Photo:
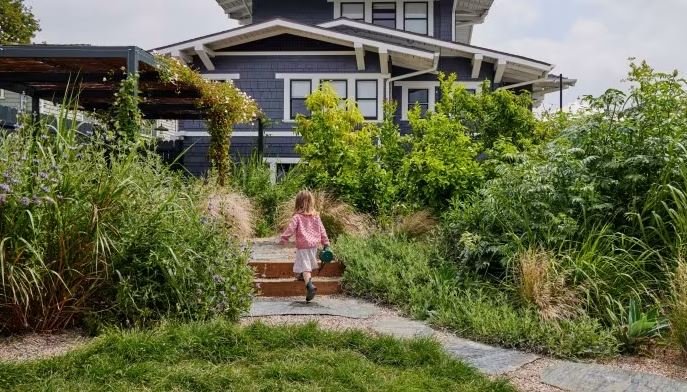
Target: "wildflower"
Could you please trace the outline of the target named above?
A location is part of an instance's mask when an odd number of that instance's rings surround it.
[[[7,171],[6,170],[3,174],[4,179],[7,180],[11,179],[12,177],[11,173]]]
[[[20,204],[21,204],[25,207],[26,207],[30,206],[31,202],[29,198],[24,196],[20,200]]]
[[[49,193],[50,191],[50,189],[46,186],[41,186],[40,188],[43,193]]]
[[[216,275],[213,276],[213,280],[216,284],[220,284],[223,283],[224,280],[223,279],[221,276],[216,274]]]
[[[46,179],[48,178],[48,174],[44,172],[39,172],[39,174],[38,174],[41,179]]]
[[[6,193],[10,193],[11,191],[11,187],[8,185],[3,183],[1,184],[0,185],[0,190]]]

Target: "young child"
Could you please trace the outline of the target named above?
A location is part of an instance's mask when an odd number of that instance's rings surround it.
[[[312,193],[308,191],[300,191],[296,197],[295,208],[293,216],[288,226],[281,236],[281,245],[287,244],[291,236],[295,236],[296,246],[297,248],[293,271],[296,278],[305,280],[306,296],[306,301],[309,302],[315,297],[316,288],[312,281],[312,271],[317,268],[319,263],[317,254],[319,245],[325,246],[329,246],[329,240],[326,231],[316,210],[315,211],[314,200]]]

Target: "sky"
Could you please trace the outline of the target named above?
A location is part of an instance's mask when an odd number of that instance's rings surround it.
[[[647,61],[658,70],[669,71],[676,69],[687,75],[687,23],[684,19],[687,14],[687,0],[496,0],[485,23],[475,28],[473,44],[535,58],[555,64],[555,72],[578,80],[576,87],[565,91],[564,104],[572,108],[580,95],[600,95],[608,88],[623,88],[627,86],[621,82],[628,72],[629,57]],[[148,49],[235,27],[236,23],[228,19],[215,0],[25,0],[40,20],[42,30],[36,37],[36,42],[71,44],[135,45]],[[551,94],[545,102],[544,107],[554,107],[558,101],[557,94]]]

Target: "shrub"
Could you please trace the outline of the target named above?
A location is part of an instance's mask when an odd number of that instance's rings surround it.
[[[343,235],[336,244],[338,257],[345,263],[344,288],[349,293],[397,306],[414,317],[423,319],[458,332],[461,336],[491,343],[565,357],[585,357],[611,355],[617,351],[617,342],[611,333],[589,317],[583,316],[558,322],[545,322],[530,308],[518,308],[513,302],[509,293],[498,287],[478,281],[469,275],[459,274],[451,265],[441,261],[432,253],[430,245],[377,234],[368,239],[357,239]]]
[[[668,327],[668,323],[660,316],[657,307],[647,312],[642,311],[642,305],[632,298],[627,307],[622,309],[624,311],[619,318],[614,312],[610,314],[616,329],[616,333],[622,345],[621,348],[624,352],[631,353],[635,353],[643,347],[649,344],[652,340],[661,336],[661,332]]]
[[[680,261],[673,276],[671,287],[671,295],[669,305],[669,318],[674,339],[678,346],[687,358],[687,262]]]
[[[181,177],[171,172],[156,155],[113,149],[107,154],[101,146],[77,143],[75,129],[64,126],[65,118],[60,118],[56,135],[41,126],[2,136],[0,140],[0,171],[3,177],[0,194],[0,274],[2,278],[0,294],[0,330],[15,332],[26,330],[56,330],[91,319],[141,325],[167,316],[188,319],[200,319],[220,314],[235,318],[250,304],[251,274],[245,262],[247,257],[228,240],[226,233],[218,225],[208,224],[198,211],[200,195]]]
[[[306,186],[330,192],[361,210],[370,213],[382,213],[388,209],[393,198],[392,174],[385,169],[378,160],[376,142],[380,132],[376,126],[369,124],[363,125],[363,116],[353,101],[343,103],[331,86],[325,83],[321,88],[311,94],[305,103],[311,113],[310,117],[298,116],[296,131],[302,138],[302,143],[295,148],[303,160],[303,169]]]
[[[314,191],[313,194],[315,202],[315,207],[319,214],[323,224],[331,240],[335,239],[342,234],[347,234],[359,236],[365,235],[371,232],[372,226],[368,217],[358,212],[351,206],[343,202],[338,200],[326,192],[320,191]],[[295,195],[292,199],[285,202],[280,205],[278,214],[279,218],[279,229],[284,230],[292,218],[295,204]]]
[[[564,273],[557,269],[559,264],[555,261],[553,253],[538,249],[530,248],[519,253],[514,261],[516,268],[515,278],[520,298],[526,303],[534,306],[542,319],[547,321],[569,319],[579,315],[581,310],[580,301],[576,292],[567,285]]]
[[[252,203],[247,197],[237,193],[226,192],[220,188],[208,192],[204,205],[205,213],[219,224],[223,226],[231,235],[240,240],[250,239],[254,236],[256,213]]]

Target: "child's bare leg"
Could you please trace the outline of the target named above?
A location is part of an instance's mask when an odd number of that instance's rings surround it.
[[[303,278],[306,284],[309,282],[312,276],[312,273],[309,271],[307,271],[302,273]]]

